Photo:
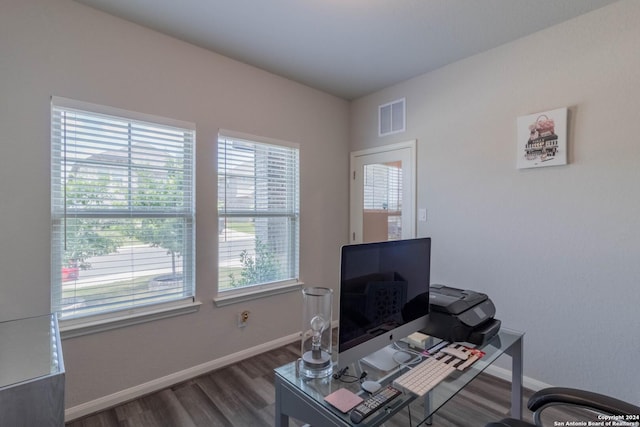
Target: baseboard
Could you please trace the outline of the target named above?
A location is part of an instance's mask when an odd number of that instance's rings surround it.
[[[89,401],[65,410],[65,423],[121,404],[126,402],[163,389],[206,373],[274,349],[287,345],[300,339],[300,333],[296,333],[244,350],[168,375],[91,401]]]
[[[506,381],[511,382],[512,378],[512,371],[495,365],[489,365],[484,372],[495,377],[502,379]],[[524,387],[533,391],[537,391],[544,388],[551,387],[551,385],[535,379],[523,375],[523,387]]]

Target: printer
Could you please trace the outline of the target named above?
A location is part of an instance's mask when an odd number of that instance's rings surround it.
[[[451,342],[466,342],[477,345],[483,345],[498,333],[501,324],[500,320],[494,318],[495,312],[495,306],[486,294],[435,284],[430,286],[429,298],[430,302],[429,322],[423,333]]]

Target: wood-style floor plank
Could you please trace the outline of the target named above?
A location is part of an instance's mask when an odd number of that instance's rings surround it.
[[[180,402],[191,417],[193,423],[197,426],[223,427],[231,425],[231,423],[215,404],[214,406],[211,401],[204,391],[197,385],[195,381],[189,381],[189,382],[181,384],[173,388],[173,391]]]

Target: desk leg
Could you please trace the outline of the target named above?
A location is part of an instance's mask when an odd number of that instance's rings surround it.
[[[427,393],[424,397],[424,409],[425,425],[429,425],[430,426],[432,425],[431,404],[431,393]]]
[[[289,427],[289,416],[283,413],[282,408],[282,385],[279,379],[276,376],[275,385],[275,427]]]
[[[522,419],[523,378],[523,338],[521,336],[506,352],[512,357],[512,374],[511,397],[511,418]]]

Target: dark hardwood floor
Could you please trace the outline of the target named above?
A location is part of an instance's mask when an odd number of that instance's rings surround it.
[[[225,426],[244,427],[273,426],[275,399],[273,369],[296,359],[299,354],[299,345],[295,343],[259,355],[107,410],[67,423],[66,427],[206,427]],[[433,419],[433,427],[483,427],[486,423],[504,418],[509,413],[510,386],[507,382],[486,374],[481,375],[441,408]],[[409,417],[406,410],[385,425],[389,427],[410,426]],[[524,405],[525,419],[531,420],[531,416]],[[556,420],[567,420],[566,416],[555,414]],[[525,391],[525,403],[532,392]],[[293,421],[291,425],[300,426],[304,424]]]

